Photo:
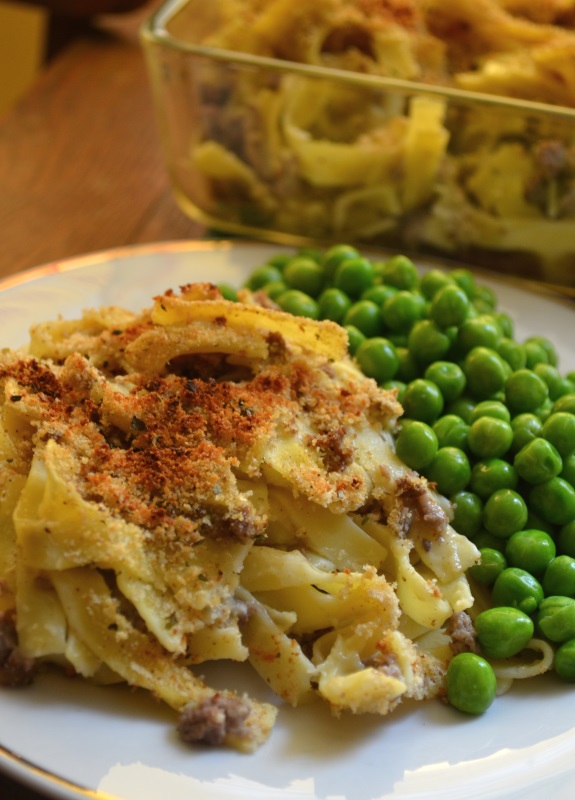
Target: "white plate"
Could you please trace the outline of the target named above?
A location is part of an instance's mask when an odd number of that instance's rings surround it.
[[[481,718],[467,718],[436,701],[403,708],[387,719],[360,717],[334,719],[325,707],[280,708],[279,721],[269,741],[255,754],[247,756],[226,750],[190,749],[176,739],[172,713],[142,692],[133,692],[124,687],[100,688],[56,675],[44,675],[30,688],[0,692],[0,768],[16,779],[61,800],[114,797],[124,800],[373,800],[450,800],[487,798],[572,800],[575,795],[575,695],[572,688],[547,677],[524,682],[502,697]],[[18,346],[26,341],[29,324],[56,316],[75,317],[86,307],[117,304],[136,310],[148,304],[155,293],[195,280],[225,281],[239,285],[249,270],[280,249],[275,246],[220,243],[171,243],[107,252],[39,268],[0,283],[0,346]],[[501,308],[513,314],[518,338],[537,333],[548,335],[559,349],[563,371],[575,369],[572,332],[575,319],[573,306],[495,281]],[[267,691],[244,667],[219,666],[207,675],[214,685],[247,689],[262,699]]]

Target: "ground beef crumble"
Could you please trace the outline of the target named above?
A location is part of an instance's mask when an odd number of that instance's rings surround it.
[[[180,735],[183,740],[191,743],[196,742],[211,745],[218,745],[222,743],[228,734],[240,736],[244,733],[246,720],[250,712],[250,706],[246,701],[238,697],[217,692],[211,697],[196,705],[190,704],[181,711],[177,728]]]
[[[451,649],[454,655],[463,652],[476,652],[477,648],[476,635],[475,628],[472,620],[468,613],[464,612],[460,612],[452,615],[448,621],[447,632],[451,639]]]

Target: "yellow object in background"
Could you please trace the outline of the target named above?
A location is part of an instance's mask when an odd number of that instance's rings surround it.
[[[13,2],[6,2],[0,0],[0,115],[6,112],[32,82],[43,59],[47,15],[44,10]]]

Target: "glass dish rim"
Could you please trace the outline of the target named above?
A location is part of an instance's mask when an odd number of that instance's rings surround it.
[[[379,89],[406,95],[424,95],[468,105],[477,104],[511,112],[528,113],[565,120],[575,121],[575,108],[547,103],[465,90],[454,87],[429,84],[405,79],[364,74],[346,70],[306,64],[187,42],[172,35],[165,26],[173,15],[187,4],[188,0],[166,0],[143,21],[140,28],[140,39],[144,47],[162,46],[180,53],[198,56],[217,61],[271,70],[281,73],[292,73],[312,78],[337,81],[366,88]]]

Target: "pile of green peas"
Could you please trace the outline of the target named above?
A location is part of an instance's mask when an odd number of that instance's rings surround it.
[[[372,260],[349,244],[338,244],[324,250],[302,249],[294,253],[279,253],[252,271],[245,286],[253,291],[263,290],[280,308],[295,315],[335,321],[347,330],[350,353],[364,373],[385,389],[395,389],[404,411],[396,436],[396,452],[407,465],[426,477],[453,505],[453,528],[476,543],[482,559],[468,571],[470,579],[490,594],[491,606],[475,619],[479,653],[460,653],[450,663],[446,685],[448,701],[465,712],[477,714],[487,709],[495,697],[496,681],[490,661],[510,658],[522,651],[535,634],[555,646],[554,670],[563,680],[575,682],[575,372],[561,374],[554,345],[544,336],[533,336],[522,342],[515,340],[513,319],[498,309],[494,290],[477,282],[471,270],[433,268],[421,274],[409,258],[400,254],[381,260]],[[225,286],[224,294],[233,298],[234,292]]]

